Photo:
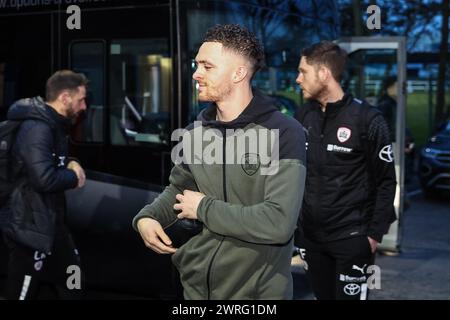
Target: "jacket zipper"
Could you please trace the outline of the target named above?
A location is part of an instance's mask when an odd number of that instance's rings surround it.
[[[225,168],[226,160],[226,135],[225,130],[222,130],[223,140],[223,162],[222,166],[223,178],[223,187],[224,199],[225,203],[227,201],[226,180],[226,166]],[[208,266],[207,277],[207,300],[211,300],[211,295],[210,280],[212,265],[214,260],[223,242],[223,236],[222,239],[216,249],[214,253]]]
[[[320,143],[319,152],[320,150],[319,159],[322,161],[319,161],[318,172],[323,172],[323,165],[326,161],[327,160],[322,157],[326,156],[326,151],[323,150],[324,146],[326,148],[324,145],[324,133],[326,126],[327,120],[327,116],[326,112],[323,112],[324,117],[323,120],[321,127],[320,136]],[[320,223],[322,219],[321,220],[320,213],[321,215],[320,205],[318,205],[322,203],[322,199],[323,181],[323,175],[319,173],[319,189],[317,192],[317,201],[316,212],[314,216],[315,223]],[[320,227],[319,225],[319,229],[320,231]]]

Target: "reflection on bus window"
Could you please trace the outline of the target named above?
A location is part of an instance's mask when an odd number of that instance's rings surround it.
[[[82,73],[90,80],[86,99],[87,105],[87,109],[75,127],[73,136],[76,142],[104,142],[104,114],[105,110],[104,91],[104,62],[105,50],[103,42],[74,42],[71,46],[71,68],[76,72]]]
[[[168,39],[127,39],[125,40],[116,40],[111,43],[110,51],[110,125],[111,143],[115,145],[133,145],[168,144],[170,137],[170,129],[169,106],[171,102],[170,90],[171,84],[171,72],[172,62],[169,56]]]
[[[181,1],[182,8],[186,13],[185,25],[181,27],[186,30],[189,57],[191,60],[191,72],[195,72],[195,65],[193,61],[207,29],[217,24],[235,23],[246,27],[258,37],[264,45],[267,67],[256,74],[252,82],[253,86],[274,97],[281,112],[292,116],[300,103],[300,91],[295,82],[300,53],[303,47],[322,39],[332,40],[336,38],[338,34],[334,1],[266,1],[264,5],[259,5],[259,1],[214,1]],[[204,106],[196,101],[196,85],[194,80],[189,83],[191,96],[189,110],[189,119],[191,122]],[[320,12],[320,16],[315,13]]]

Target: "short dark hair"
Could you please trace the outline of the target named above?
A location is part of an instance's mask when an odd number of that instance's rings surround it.
[[[70,70],[61,70],[56,72],[47,80],[46,87],[46,101],[51,102],[55,101],[63,90],[68,90],[72,92],[78,90],[78,87],[83,86],[87,87],[89,81],[84,75],[80,73],[76,73]]]
[[[387,91],[389,88],[390,87],[397,82],[397,76],[389,76],[385,78],[382,83],[382,90]]]
[[[301,55],[305,57],[308,64],[313,65],[324,65],[329,68],[332,74],[334,79],[339,82],[341,79],[346,65],[347,59],[347,52],[336,44],[330,41],[321,41],[321,42],[314,44],[309,47],[303,49]]]
[[[224,25],[217,25],[209,29],[204,37],[203,42],[217,42],[222,44],[226,48],[247,58],[251,62],[253,70],[253,74],[257,72],[260,68],[264,67],[264,61],[265,59],[263,46],[254,34],[247,29],[237,24],[226,24]]]

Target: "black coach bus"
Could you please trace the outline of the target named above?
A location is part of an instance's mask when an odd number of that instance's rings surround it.
[[[295,82],[301,47],[321,39],[336,39],[338,35],[337,1],[291,0],[209,1],[167,0],[147,1],[83,0],[0,0],[0,116],[3,121],[9,106],[18,99],[44,94],[45,81],[56,70],[68,68],[85,74],[90,80],[87,111],[74,128],[70,140],[71,154],[80,159],[89,180],[81,190],[67,192],[69,210],[68,219],[82,258],[84,276],[92,297],[103,297],[103,293],[97,296],[92,292],[107,292],[134,296],[162,299],[177,298],[176,282],[169,257],[155,254],[144,246],[138,234],[131,229],[131,220],[141,207],[152,201],[167,183],[171,167],[171,133],[175,129],[184,127],[195,118],[202,106],[197,103],[195,82],[191,79],[195,66],[193,60],[206,30],[216,24],[237,23],[245,26],[257,34],[265,46],[267,67],[254,79],[254,85],[276,98],[282,111],[292,116],[300,99],[299,89]],[[5,278],[6,260],[4,247],[0,244],[0,266],[1,280]]]

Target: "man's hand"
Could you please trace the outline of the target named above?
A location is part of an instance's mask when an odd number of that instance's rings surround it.
[[[368,240],[370,244],[372,253],[375,253],[378,243],[378,242],[370,237],[368,237]]]
[[[68,163],[67,168],[73,171],[74,171],[77,176],[78,180],[78,186],[76,187],[80,188],[84,186],[85,182],[86,179],[84,170],[83,169],[77,161],[73,161],[73,160]]]
[[[183,194],[177,194],[176,199],[180,202],[176,204],[172,207],[176,210],[180,210],[182,211],[176,216],[180,219],[186,218],[189,219],[197,219],[197,211],[200,201],[206,196],[202,193],[188,190],[184,190]]]
[[[176,248],[172,248],[172,243],[170,239],[163,229],[161,225],[157,220],[150,218],[142,218],[138,220],[137,227],[140,234],[146,246],[152,250],[160,254],[171,254],[176,252]]]

